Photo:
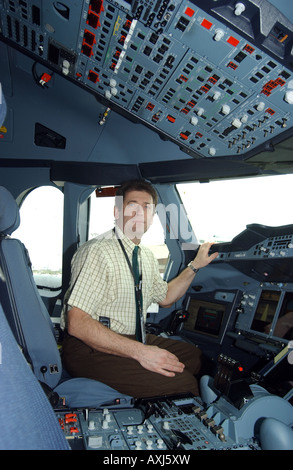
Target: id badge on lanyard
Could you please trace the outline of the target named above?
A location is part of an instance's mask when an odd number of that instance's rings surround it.
[[[144,343],[146,342],[146,338],[145,325],[143,316],[142,305],[142,282],[140,278],[140,281],[138,285],[135,284],[134,289],[135,287],[135,293],[136,303],[139,313],[140,326],[141,334],[142,339],[140,340]],[[121,240],[117,235],[115,229],[113,229],[121,248],[125,257],[130,270],[134,280],[134,275],[132,267],[127,254],[124,246]]]
[[[135,286],[135,293],[138,311],[139,311],[140,326],[141,334],[141,340],[145,345],[146,339],[145,324],[143,315],[142,306],[142,282],[141,279],[138,286]]]

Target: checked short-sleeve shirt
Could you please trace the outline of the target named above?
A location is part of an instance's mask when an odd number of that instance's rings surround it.
[[[98,321],[101,316],[110,318],[110,328],[117,333],[129,335],[135,335],[136,309],[133,277],[114,231],[112,230],[83,244],[75,254],[72,261],[71,279],[70,286],[65,297],[65,303],[61,318],[61,327],[66,328],[66,318],[67,306],[76,307],[84,311]],[[146,246],[140,245],[139,254],[139,262],[141,267],[142,279],[143,313],[145,320],[147,309],[151,303],[158,303],[166,297],[168,288],[167,284],[161,277],[159,272],[158,263],[152,252]],[[116,227],[117,234],[122,241],[130,261],[135,244]]]

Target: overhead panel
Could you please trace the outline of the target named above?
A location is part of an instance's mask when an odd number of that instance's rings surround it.
[[[1,39],[29,55],[71,81],[95,94],[102,103],[127,117],[142,123],[161,135],[164,139],[172,141],[188,154],[196,158],[229,157],[246,160],[260,150],[267,150],[271,144],[282,141],[291,134],[293,123],[293,59],[291,53],[293,42],[293,26],[278,10],[265,0],[246,0],[242,2],[223,0],[197,0],[193,2],[176,0],[135,0],[131,2],[99,0],[73,1],[28,0],[1,0]]]

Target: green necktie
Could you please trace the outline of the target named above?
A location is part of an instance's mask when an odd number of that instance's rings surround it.
[[[138,341],[142,341],[142,331],[141,323],[142,301],[142,295],[140,290],[141,286],[139,286],[140,282],[140,277],[138,261],[138,246],[135,246],[132,257],[132,266],[135,284],[136,286],[135,294],[136,304],[136,338]]]

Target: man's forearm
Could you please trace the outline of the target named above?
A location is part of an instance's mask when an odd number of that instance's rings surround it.
[[[165,307],[169,307],[183,296],[186,292],[194,278],[195,274],[190,268],[186,268],[175,278],[168,283],[168,289],[166,297],[161,303],[160,301],[160,306]]]
[[[135,341],[120,335],[114,332],[93,318],[85,312],[75,307],[73,307],[68,313],[68,324],[67,326],[69,334],[81,340],[89,346],[99,351],[123,357],[127,357],[136,359],[139,354],[139,349],[143,345]]]
[[[194,278],[195,274],[191,268],[187,267],[175,278],[168,283],[168,289],[166,297],[161,303],[160,301],[160,306],[165,307],[169,307],[183,296],[186,292]],[[209,255],[209,251],[212,245],[212,243],[207,242],[200,246],[200,247],[196,257],[192,262],[194,268],[200,269],[206,266],[218,256],[218,252]]]
[[[176,373],[180,373],[184,370],[184,366],[175,355],[166,350],[154,346],[146,345],[137,341],[125,337],[112,331],[93,318],[85,312],[75,307],[73,307],[68,313],[67,329],[69,334],[79,339],[89,346],[96,350],[117,356],[131,358],[137,361],[146,369],[172,378]]]

